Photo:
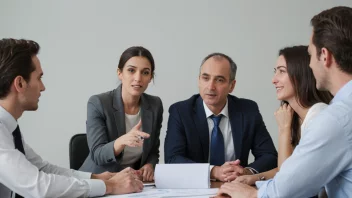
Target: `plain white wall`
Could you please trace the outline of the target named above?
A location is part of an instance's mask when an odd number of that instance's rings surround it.
[[[77,133],[85,133],[86,107],[87,100],[91,95],[114,89],[118,84],[116,70],[119,57],[126,48],[136,45],[141,45],[151,50],[156,62],[156,72],[155,83],[150,84],[147,93],[161,97],[164,105],[164,119],[161,134],[160,161],[164,163],[164,144],[168,115],[168,108],[172,103],[189,98],[193,94],[198,93],[197,82],[200,62],[208,54],[214,52],[222,52],[231,56],[238,65],[237,82],[233,95],[255,100],[258,104],[273,141],[277,144],[277,128],[273,113],[279,105],[271,80],[278,51],[281,47],[299,44],[308,44],[311,28],[309,22],[312,16],[325,9],[338,5],[352,6],[352,2],[331,0],[261,1],[226,1],[184,0],[170,1],[160,0],[136,1],[132,0],[126,1],[27,1],[14,0],[0,2],[0,38],[6,37],[31,39],[37,41],[42,47],[39,55],[45,75],[43,79],[47,90],[41,94],[38,112],[25,112],[19,122],[25,139],[43,158],[51,162],[65,167],[69,167],[68,144],[71,136]]]

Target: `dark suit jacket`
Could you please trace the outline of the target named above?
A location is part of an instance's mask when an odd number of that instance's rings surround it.
[[[167,131],[164,148],[165,148],[165,163],[209,163],[209,130],[202,99],[198,93],[187,100],[176,103],[170,106],[169,111],[169,117]],[[277,152],[263,121],[256,102],[246,99],[241,99],[228,94],[228,107],[229,117],[232,133],[236,158],[241,160],[241,165],[245,167],[249,166],[260,172],[266,171],[271,169],[277,167]],[[250,149],[256,160],[248,166],[248,158]]]
[[[87,121],[86,123],[87,137],[90,153],[83,164],[80,170],[95,173],[100,173],[105,171],[116,172],[121,170],[120,164],[123,156],[123,152],[117,156],[114,155],[114,141],[122,135],[126,134],[125,123],[125,117],[124,106],[121,95],[121,84],[118,88],[111,91],[90,97],[87,109]],[[143,93],[141,97],[141,112],[142,128],[144,132],[150,134],[150,138],[144,140],[143,153],[140,162],[138,162],[134,168],[139,168],[145,164],[150,163],[154,165],[159,162],[159,152],[160,140],[159,138],[163,115],[163,108],[162,103],[159,97],[153,96]]]

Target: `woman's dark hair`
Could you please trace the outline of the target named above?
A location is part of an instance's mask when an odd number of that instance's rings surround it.
[[[283,56],[285,59],[287,67],[287,72],[290,80],[295,91],[295,97],[301,107],[305,108],[309,108],[315,104],[321,102],[328,104],[333,97],[328,91],[321,91],[317,90],[316,85],[316,81],[312,71],[309,66],[310,61],[310,57],[308,53],[308,46],[295,46],[283,48],[279,52],[279,56]],[[292,119],[291,132],[292,139],[290,143],[294,146],[297,145],[300,139],[300,127],[299,116],[295,111]],[[282,104],[288,102],[282,101]]]
[[[155,65],[154,60],[152,54],[151,55],[150,51],[143,47],[139,46],[134,46],[125,50],[122,54],[119,61],[118,68],[122,72],[125,65],[125,64],[129,59],[133,57],[140,56],[146,58],[150,62],[151,66],[151,69],[152,79],[154,76]]]

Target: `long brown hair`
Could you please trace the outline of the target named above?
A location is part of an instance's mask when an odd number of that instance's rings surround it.
[[[284,48],[279,51],[279,56],[283,56],[286,62],[288,75],[293,87],[295,91],[295,97],[301,107],[305,108],[309,108],[315,104],[321,102],[328,104],[333,97],[329,92],[325,91],[321,91],[317,90],[316,85],[316,81],[314,77],[313,73],[309,66],[310,61],[310,57],[308,53],[308,46],[294,46]],[[298,143],[300,139],[300,123],[298,113],[294,112],[292,120],[291,131],[291,138],[292,136],[291,144],[295,147]],[[280,103],[287,103],[285,100]]]

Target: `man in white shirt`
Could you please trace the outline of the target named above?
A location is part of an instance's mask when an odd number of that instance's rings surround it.
[[[258,190],[252,187],[236,182],[223,185],[218,194],[228,194],[232,197],[302,197],[310,197],[318,193],[321,187],[325,186],[328,197],[352,197],[352,191],[352,83],[352,8],[348,7],[334,7],[320,13],[312,18],[311,23],[313,27],[313,31],[308,50],[311,56],[310,66],[316,79],[316,85],[319,90],[327,90],[335,96],[329,106],[312,120],[306,124],[304,133],[298,145],[291,156],[282,164],[280,170],[273,179],[266,181],[260,181],[256,183]]]
[[[22,138],[20,130],[17,121],[24,111],[33,111],[37,110],[40,93],[45,90],[44,84],[41,80],[43,73],[37,54],[40,47],[36,42],[28,40],[2,39],[0,43],[0,157],[0,192],[1,198],[19,197],[29,197],[33,198],[46,197],[88,197],[101,196],[107,194],[121,194],[135,192],[140,192],[143,188],[143,184],[139,179],[135,170],[128,168],[116,174],[107,172],[100,174],[94,174],[66,169],[50,164],[45,161],[28,146]]]

